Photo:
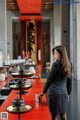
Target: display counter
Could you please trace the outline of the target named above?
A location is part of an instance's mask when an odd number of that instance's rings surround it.
[[[29,90],[25,90],[29,92],[27,94],[23,94],[22,97],[23,100],[24,98],[25,104],[28,104],[32,106],[32,110],[28,112],[24,113],[21,114],[20,119],[21,120],[51,120],[51,119],[48,107],[46,100],[46,97],[44,96],[43,95],[42,102],[39,104],[35,99],[36,94],[39,94],[42,90],[42,85],[40,77],[39,79],[27,79],[28,82],[29,80],[32,84],[32,86]],[[12,101],[18,96],[19,96],[16,92],[18,91],[16,90],[12,90],[12,91],[4,102],[0,107],[0,112],[5,112],[9,113],[7,114],[8,116],[8,120],[19,120],[18,115],[19,114],[16,114],[10,113],[6,111],[6,108],[11,105],[12,105]]]

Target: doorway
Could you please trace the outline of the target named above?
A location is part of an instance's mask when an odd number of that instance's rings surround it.
[[[20,22],[18,21],[13,21],[12,24],[13,28],[12,26],[13,30],[13,59],[18,59],[18,55],[20,55]]]
[[[46,63],[49,62],[50,62],[50,21],[42,21],[42,59],[43,67],[46,67]]]

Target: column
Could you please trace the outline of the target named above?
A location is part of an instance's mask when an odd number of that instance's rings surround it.
[[[77,45],[76,50],[77,48],[77,54],[76,52],[77,56],[77,80],[80,80],[80,4],[77,4],[76,9],[76,32],[77,30],[76,35],[76,41]]]
[[[6,25],[7,27],[6,22],[6,0],[0,0],[0,49],[2,49],[3,59],[3,60],[6,59],[7,55],[7,29]]]
[[[59,4],[58,4],[57,3],[57,1],[59,2],[58,3],[59,3],[60,0],[59,0],[56,0],[56,4],[54,2],[53,7],[53,18],[54,24],[53,22],[54,29],[53,34],[54,32],[54,45],[56,46],[61,44],[61,16],[62,18],[61,11],[61,6],[63,5]]]

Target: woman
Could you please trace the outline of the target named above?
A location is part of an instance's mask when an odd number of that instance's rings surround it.
[[[61,120],[67,120],[66,112],[67,110],[67,104],[69,97],[69,96],[71,92],[71,82],[72,84],[71,79],[71,64],[70,64],[66,50],[66,48],[64,46],[60,45],[58,46],[54,48],[53,47],[52,53],[53,51],[53,55],[56,61],[53,63],[52,68],[50,72],[49,76],[43,90],[44,91],[40,93],[40,97],[42,97],[47,91],[49,87],[49,95],[48,93],[49,99],[49,108],[52,116],[52,120],[58,120],[58,114],[60,114],[60,116]]]

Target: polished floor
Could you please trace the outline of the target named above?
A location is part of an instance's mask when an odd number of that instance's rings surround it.
[[[67,116],[68,119],[66,120],[80,120],[80,81],[74,80],[73,78],[72,83],[72,91],[70,97],[70,99],[68,103]],[[42,78],[47,78],[48,77],[48,73],[47,75],[45,71],[42,71]],[[44,82],[47,80],[45,79],[42,81]],[[60,120],[60,118],[58,119]]]
[[[80,120],[80,81],[73,80],[72,88],[72,92],[70,96],[70,100],[68,104],[68,108],[67,112],[68,120]]]

